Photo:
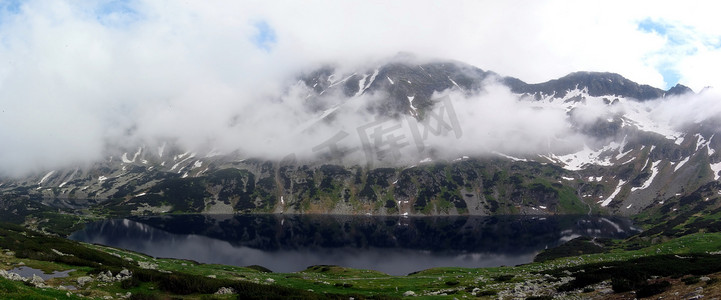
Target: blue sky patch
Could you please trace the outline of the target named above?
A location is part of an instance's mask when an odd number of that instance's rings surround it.
[[[661,62],[655,65],[656,70],[661,74],[666,84],[665,89],[673,87],[680,81],[681,75],[675,67],[675,66],[683,57],[695,54],[699,50],[693,45],[694,36],[687,36],[687,28],[681,27],[680,28],[673,24],[667,22],[655,20],[648,18],[639,22],[638,26],[638,30],[648,33],[654,33],[665,38],[666,42],[664,46],[650,55],[653,56],[659,56],[663,58]]]
[[[141,19],[140,13],[137,12],[132,6],[132,0],[113,0],[102,4],[95,10],[96,16],[99,22],[105,26],[114,27],[124,27]]]
[[[666,85],[665,89],[668,89],[674,86],[679,82],[681,78],[681,74],[676,70],[674,69],[672,65],[668,64],[662,64],[662,65],[658,67],[658,70],[661,74],[663,78]]]
[[[254,45],[258,48],[270,53],[271,48],[275,45],[276,41],[276,36],[275,32],[271,26],[267,22],[263,21],[259,21],[253,25],[256,30],[256,34],[251,39]]]
[[[689,37],[684,34],[683,31],[678,28],[674,25],[661,21],[655,21],[647,18],[639,22],[638,29],[644,32],[651,33],[655,33],[666,38],[669,44],[674,45],[685,45],[689,43]]]
[[[8,12],[12,14],[16,14],[20,12],[20,8],[22,4],[23,0],[5,0],[0,2],[0,9],[4,11]]]
[[[649,18],[642,20],[638,25],[638,29],[639,29],[645,32],[650,33],[655,32],[663,36],[667,34],[670,25],[660,22],[654,21]]]

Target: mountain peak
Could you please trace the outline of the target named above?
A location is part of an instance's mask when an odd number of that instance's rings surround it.
[[[641,85],[628,79],[617,73],[579,71],[581,72],[574,72],[560,78],[541,83],[533,84],[525,84],[517,83],[511,88],[516,92],[520,93],[554,95],[563,97],[569,91],[577,89],[587,89],[589,96],[601,96],[610,95],[630,97],[639,100],[649,100],[663,97],[667,92],[661,89],[646,85]]]

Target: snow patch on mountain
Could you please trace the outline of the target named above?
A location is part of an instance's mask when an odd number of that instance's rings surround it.
[[[465,90],[459,86],[454,80],[450,78],[450,76],[447,77],[453,85],[462,91]]]
[[[715,134],[712,135],[709,139],[710,140],[705,140],[703,136],[699,134],[695,134],[698,138],[697,140],[696,151],[698,151],[706,146],[708,153],[709,156],[713,155],[716,151],[712,148],[711,148],[710,144],[712,140],[715,136]]]
[[[365,73],[362,78],[359,80],[358,85],[358,92],[353,96],[355,97],[359,96],[363,93],[365,85],[365,82],[368,77],[367,73],[366,75]]]
[[[721,175],[719,175],[719,172],[721,172],[721,162],[713,164],[710,164],[710,167],[713,172],[714,176],[714,180],[719,180],[721,177]]]
[[[166,145],[165,141],[161,146],[158,147],[158,157],[161,158],[163,157],[164,152]]]
[[[612,194],[606,199],[601,202],[601,206],[605,207],[609,205],[612,200],[616,197],[621,190],[623,186],[626,182],[622,180],[619,180],[619,182],[616,188]]]
[[[409,105],[412,111],[411,110],[411,114],[414,116],[418,116],[417,109],[413,104],[413,101],[415,97],[416,96],[407,96],[409,103]]]
[[[371,85],[375,80],[375,79],[379,72],[379,69],[376,69],[369,79],[367,74],[364,74],[363,78],[359,81],[359,90],[355,95],[356,97],[362,95]]]
[[[41,180],[37,183],[39,184],[42,184],[44,182],[51,176],[55,173],[55,170],[49,172],[44,176],[43,176]]]
[[[674,171],[675,172],[679,170],[683,165],[689,161],[690,157],[691,156],[687,157],[681,161],[675,166]]]
[[[593,150],[584,144],[583,150],[570,154],[558,156],[554,154],[549,154],[555,161],[564,165],[563,168],[572,171],[578,171],[583,169],[587,166],[591,165],[608,166],[612,165],[610,158],[601,158],[602,154],[618,146],[614,143],[612,143],[599,150]]]
[[[515,157],[505,154],[498,152],[493,152],[494,154],[510,159],[514,161],[527,162],[528,160],[524,158],[519,158]]]
[[[660,160],[652,163],[651,169],[652,173],[650,176],[644,183],[641,187],[632,187],[631,190],[632,192],[638,190],[642,190],[648,188],[652,183],[654,179],[659,172],[658,166],[661,162]]]

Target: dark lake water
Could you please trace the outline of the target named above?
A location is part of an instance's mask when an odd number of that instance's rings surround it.
[[[177,216],[142,217],[108,220],[87,224],[86,228],[71,235],[70,239],[128,249],[156,257],[189,259],[205,263],[214,263],[240,266],[261,265],[277,272],[294,272],[303,270],[312,265],[326,264],[381,271],[393,275],[403,275],[428,268],[447,266],[476,267],[510,266],[531,262],[537,253],[547,247],[553,247],[578,236],[609,237],[622,238],[638,232],[627,219],[606,217],[576,216],[548,216],[540,217],[518,216],[483,217],[381,217],[359,216],[243,215],[181,215]]]

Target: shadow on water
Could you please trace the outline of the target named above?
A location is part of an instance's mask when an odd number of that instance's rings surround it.
[[[102,221],[88,224],[86,228],[71,235],[71,239],[123,248],[158,257],[184,258],[206,263],[215,263],[242,266],[257,264],[278,272],[293,272],[302,270],[311,265],[330,264],[356,268],[376,270],[394,275],[401,275],[428,268],[446,266],[487,267],[528,263],[542,249],[555,246],[579,236],[623,238],[638,232],[627,219],[604,217],[574,216],[546,216],[542,217],[516,216],[477,217],[471,216],[437,217],[389,217],[305,215],[179,215],[175,216],[139,217]]]

